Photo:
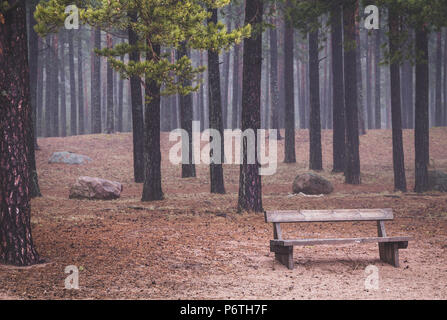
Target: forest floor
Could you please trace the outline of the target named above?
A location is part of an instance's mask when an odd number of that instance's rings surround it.
[[[419,195],[412,192],[400,193],[393,192],[391,130],[371,130],[361,138],[362,186],[344,185],[343,174],[331,174],[332,131],[322,131],[324,171],[320,173],[334,184],[335,192],[325,197],[308,197],[291,194],[293,178],[299,173],[306,172],[308,163],[308,131],[297,130],[297,164],[283,164],[283,139],[278,146],[278,169],[275,175],[263,177],[263,205],[265,210],[351,208],[393,208],[396,220],[385,223],[390,236],[407,235],[415,237],[406,250],[400,250],[401,268],[395,268],[379,261],[377,244],[295,247],[294,252],[295,269],[290,270],[274,261],[274,255],[269,252],[269,241],[272,237],[272,225],[264,222],[263,214],[236,213],[239,172],[238,165],[224,165],[226,195],[209,194],[209,171],[206,165],[197,165],[197,178],[181,179],[180,166],[173,166],[168,159],[169,148],[174,142],[169,142],[167,133],[162,134],[162,180],[165,200],[146,203],[141,202],[142,185],[133,182],[132,150],[132,134],[90,135],[62,138],[44,138],[38,140],[37,162],[41,189],[44,197],[32,200],[32,224],[34,241],[41,256],[47,260],[45,264],[23,268],[0,266],[0,298],[37,299],[447,299],[447,194],[432,192]],[[286,225],[284,231],[287,237],[316,238],[353,236],[375,236],[377,232],[375,222],[320,223]],[[125,186],[121,198],[113,201],[68,200],[69,189],[79,176],[86,175],[119,181]],[[447,171],[447,128],[433,128],[430,134],[430,160],[435,169]],[[85,165],[48,164],[49,156],[56,151],[72,151],[90,156],[94,161]],[[413,189],[414,179],[413,131],[404,130],[405,160],[409,190]],[[65,268],[68,264],[79,267],[79,290],[64,290]],[[373,264],[379,269],[379,290],[365,290],[366,266]]]

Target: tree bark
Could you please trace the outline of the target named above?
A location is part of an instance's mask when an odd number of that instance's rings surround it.
[[[396,61],[390,64],[391,90],[392,133],[393,149],[394,186],[396,190],[399,190],[403,192],[407,191],[406,183],[403,146],[402,133],[401,101],[400,72],[399,62]],[[399,15],[397,10],[393,8],[389,8],[389,28],[390,32],[389,39],[390,57],[395,56],[399,49],[399,44],[398,39],[400,31],[399,22]]]
[[[189,141],[189,148],[188,163],[182,163],[182,178],[196,177],[195,163],[194,165],[193,160],[193,148],[192,129],[193,113],[193,109],[192,94],[188,94],[186,95],[180,95],[180,116],[181,128],[188,133]],[[179,59],[187,54],[186,44],[184,42],[179,49],[177,53]],[[182,85],[186,86],[190,85],[190,81],[186,79]],[[182,152],[186,152],[184,149]]]
[[[84,100],[84,91],[83,68],[83,63],[84,63],[83,59],[82,48],[82,38],[80,33],[77,40],[77,45],[78,49],[77,53],[78,63],[78,134],[82,136],[85,132],[85,118],[84,107],[85,109]]]
[[[35,7],[35,3],[28,8],[29,10],[29,65],[30,93],[31,117],[28,125],[31,129],[27,132],[29,132],[27,139],[29,154],[28,156],[30,169],[30,197],[40,197],[41,195],[38,179],[35,156],[35,149],[38,149],[37,142],[36,120],[37,102],[37,94],[38,72],[38,37],[33,28],[36,24],[33,14]]]
[[[145,177],[142,197],[142,201],[146,201],[163,200],[163,194],[161,184],[161,162],[160,139],[160,87],[155,80],[146,80],[145,87],[146,94],[151,100],[145,104],[145,169]],[[154,54],[158,56],[160,55],[160,45],[152,45]],[[156,57],[148,57],[148,59],[153,59]]]
[[[60,101],[61,123],[61,136],[64,137],[67,135],[67,131],[66,114],[67,110],[66,105],[66,89],[65,66],[65,46],[64,42],[66,37],[65,30],[61,30],[60,35],[60,40],[59,53],[60,65],[59,63],[60,68],[59,73],[60,71],[60,81],[59,85],[60,95]]]
[[[210,167],[210,181],[211,193],[215,193],[224,194],[225,192],[223,172],[222,164],[224,156],[223,130],[222,111],[220,85],[219,54],[213,50],[208,50],[208,76],[209,86],[208,84],[209,92],[209,118],[210,128],[216,130],[220,133],[221,141],[221,155],[220,159],[217,159],[217,163],[211,160]],[[208,19],[208,24],[212,23],[216,25],[218,21],[217,14],[217,9],[212,9],[210,19]],[[210,143],[213,141],[212,137],[210,137]],[[227,89],[227,84],[225,84],[225,88]],[[227,98],[222,100],[227,101]],[[228,64],[228,70],[229,68],[229,62]],[[229,79],[225,79],[226,82]]]
[[[277,129],[277,136],[272,136],[268,138],[275,138],[279,140],[281,139],[279,120],[279,112],[280,104],[279,100],[278,73],[278,44],[277,29],[278,25],[276,22],[276,18],[273,18],[272,24],[276,26],[270,29],[270,62],[271,100],[271,129]],[[245,52],[244,55],[245,58]]]
[[[345,182],[349,184],[361,184],[360,171],[359,142],[358,107],[358,97],[357,93],[358,85],[357,73],[356,44],[355,9],[357,1],[351,1],[345,3],[343,8],[344,26],[344,39],[345,43],[344,64],[345,102],[346,128],[346,153]]]
[[[260,107],[261,85],[262,61],[262,35],[259,31],[252,34],[251,38],[244,39],[243,70],[242,109],[242,130],[251,129],[255,131],[255,164],[247,164],[247,156],[248,148],[246,139],[242,140],[243,161],[240,167],[239,192],[238,199],[238,212],[247,211],[262,212],[262,186],[261,177],[259,174],[259,165],[257,161],[257,137],[256,133],[260,126]],[[257,26],[262,23],[263,7],[263,0],[246,0],[245,11],[245,23]]]
[[[435,126],[439,127],[443,125],[443,115],[442,92],[442,41],[441,32],[439,31],[436,36],[437,37],[436,52],[436,71],[435,78],[436,76],[435,91]]]
[[[344,92],[343,63],[343,44],[342,35],[343,31],[342,20],[342,9],[340,5],[337,5],[332,8],[331,17],[331,29],[332,63],[332,81],[333,89],[332,93],[333,113],[333,172],[343,172],[345,168],[345,152],[346,148],[345,139],[345,115]]]
[[[74,54],[73,37],[74,29],[70,30],[67,30],[68,35],[69,57],[68,55],[69,60],[70,80],[70,135],[77,135],[77,103],[76,88],[75,77]]]
[[[91,89],[91,128],[93,134],[97,134],[102,132],[101,109],[101,60],[99,56],[92,52],[92,66]],[[101,29],[97,28],[93,30],[94,34],[94,48],[101,49]]]
[[[381,68],[380,64],[381,58],[381,38],[382,32],[379,28],[379,30],[375,30],[374,60],[374,64],[375,90],[375,108],[374,113],[375,119],[374,121],[375,125],[375,129],[381,129],[381,89]]]
[[[145,173],[144,172],[144,136],[143,107],[141,84],[141,79],[137,76],[131,76],[130,81],[132,120],[133,144],[133,155],[134,179],[136,183],[140,183],[144,182]],[[128,29],[129,39],[129,45],[136,45],[138,40],[137,35],[131,28]],[[129,60],[137,62],[140,60],[140,55],[138,51],[134,51],[129,54]],[[135,13],[128,13],[132,21],[136,21],[137,18]]]
[[[284,71],[285,95],[285,163],[296,163],[295,145],[295,116],[294,93],[294,28],[288,23],[286,23],[284,37],[285,73]]]
[[[106,126],[108,135],[109,134],[111,134],[115,132],[114,121],[114,103],[113,99],[114,91],[113,70],[111,66],[110,62],[107,62],[107,84],[106,82],[107,90],[107,106],[106,104],[107,112],[107,117],[106,115],[107,122]],[[113,41],[111,36],[108,32],[107,36],[107,44],[108,48],[112,48],[113,44]]]
[[[322,170],[322,158],[321,135],[320,103],[319,69],[319,52],[318,45],[319,41],[318,38],[319,34],[318,30],[309,32],[309,76],[310,98],[310,108],[309,131],[310,146],[309,157],[309,168],[312,170]]]
[[[30,181],[29,148],[28,140],[30,136],[32,113],[30,102],[30,91],[26,19],[25,1],[19,1],[15,8],[8,11],[3,17],[5,23],[0,23],[0,93],[0,154],[0,263],[22,266],[31,265],[41,262],[33,242],[30,219],[31,215],[29,185]],[[11,6],[16,1],[8,1]]]
[[[429,93],[429,66],[428,61],[429,57],[428,52],[428,33],[424,26],[418,26],[416,31],[415,48],[419,53],[418,60],[416,64],[416,84],[415,119],[415,186],[414,191],[420,193],[428,190],[428,173],[429,151]]]

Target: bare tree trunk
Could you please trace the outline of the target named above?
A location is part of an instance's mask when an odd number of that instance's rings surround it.
[[[25,1],[16,2],[10,1],[9,5],[16,4],[15,8],[6,12],[0,25],[0,85],[0,141],[0,259],[0,263],[21,266],[31,265],[41,262],[34,245],[31,230],[31,215],[29,185],[30,181],[29,146],[29,140],[32,134],[28,131],[32,131],[32,109],[30,103],[30,76],[29,72]]]
[[[345,116],[344,93],[343,64],[343,46],[342,35],[343,31],[342,20],[342,9],[340,5],[336,5],[332,8],[331,17],[331,27],[332,65],[332,77],[333,89],[332,93],[333,109],[333,172],[343,172],[345,168],[345,152],[346,148],[345,139]]]
[[[344,38],[346,43],[350,44],[350,48],[345,49],[344,58],[345,101],[346,123],[346,153],[345,182],[349,184],[361,184],[360,171],[359,142],[358,107],[358,96],[357,92],[358,88],[358,80],[356,50],[354,45],[356,41],[355,13],[356,1],[351,1],[343,6],[344,27]]]
[[[154,81],[146,80],[145,89],[146,95],[151,98],[150,102],[145,104],[145,157],[145,175],[142,198],[142,201],[148,201],[163,200],[163,194],[161,184],[161,161],[160,138],[160,86]],[[154,54],[158,56],[160,55],[160,45],[153,45]],[[146,59],[154,59],[154,57],[149,57]]]
[[[259,168],[259,164],[257,161],[257,138],[256,132],[260,127],[260,105],[261,85],[262,63],[262,35],[259,31],[250,38],[244,40],[243,69],[242,108],[242,130],[251,129],[255,131],[255,164],[247,164],[248,148],[246,137],[242,142],[242,157],[243,161],[240,167],[239,191],[238,200],[238,212],[247,211],[262,212],[262,186],[261,177],[258,172]],[[245,24],[250,23],[256,26],[262,24],[263,8],[263,1],[259,0],[246,0],[245,13]]]
[[[394,185],[395,189],[403,192],[407,192],[406,183],[404,157],[402,134],[401,100],[400,73],[399,62],[395,62],[390,65],[391,89],[392,129],[393,151]],[[389,45],[391,58],[395,55],[399,49],[398,39],[400,30],[399,23],[399,16],[398,11],[390,7],[388,16],[390,33],[389,38]]]
[[[414,191],[420,193],[428,190],[429,187],[428,182],[429,145],[429,116],[428,112],[429,106],[429,90],[428,37],[428,33],[424,26],[418,26],[416,33],[415,48],[420,55],[416,65],[416,90],[415,113],[415,186]]]
[[[310,110],[309,133],[310,144],[309,145],[309,168],[312,170],[322,170],[322,158],[321,135],[320,105],[319,67],[318,29],[309,33],[309,75],[310,97]]]

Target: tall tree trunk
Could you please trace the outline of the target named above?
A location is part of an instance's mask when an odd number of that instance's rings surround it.
[[[3,15],[4,20],[0,25],[0,93],[0,154],[0,263],[21,266],[36,264],[41,261],[33,243],[31,231],[31,215],[29,185],[30,181],[29,143],[32,119],[32,109],[30,103],[30,76],[29,71],[26,20],[26,10],[24,1],[8,1],[9,5],[16,4],[16,7],[10,10]]]
[[[357,81],[357,96],[358,114],[359,134],[362,135],[366,134],[365,122],[365,118],[363,92],[363,78],[362,74],[361,51],[361,45],[360,32],[359,23],[356,23],[356,59],[357,67],[356,65]]]
[[[92,52],[92,66],[91,89],[91,130],[93,134],[97,134],[102,132],[101,109],[101,60],[99,56]],[[94,44],[94,48],[101,49],[101,29],[97,28],[93,30]]]
[[[277,137],[273,136],[269,138],[276,138],[279,140],[281,139],[281,135],[279,131],[280,127],[279,120],[279,114],[280,102],[278,82],[278,44],[277,29],[278,25],[276,22],[276,17],[274,17],[272,23],[276,26],[270,29],[270,70],[271,92],[271,128],[277,130]],[[245,52],[244,55],[245,58]]]
[[[58,36],[54,35],[52,46],[52,52],[54,59],[51,63],[52,63],[52,68],[53,72],[52,73],[50,89],[51,91],[53,102],[50,107],[52,108],[52,136],[57,138],[60,134],[59,129],[59,84],[58,86],[59,81],[58,77],[59,73],[59,66],[58,47],[59,43],[58,42]]]
[[[195,177],[196,175],[195,165],[193,162],[193,146],[192,131],[193,111],[193,107],[192,94],[188,94],[186,95],[180,95],[180,116],[181,128],[188,133],[189,142],[189,146],[188,163],[182,163],[182,178]],[[178,60],[182,57],[187,55],[187,50],[186,45],[184,42],[178,50]],[[185,80],[183,84],[184,86],[188,86],[191,84],[189,80]],[[187,151],[182,150],[182,154]]]
[[[415,48],[419,53],[418,60],[416,64],[416,90],[415,113],[415,186],[414,191],[419,193],[429,190],[428,180],[429,140],[429,116],[428,112],[429,104],[429,69],[428,58],[428,33],[424,26],[418,26],[416,31]]]
[[[399,62],[395,61],[390,64],[391,90],[392,128],[393,154],[394,182],[395,189],[403,192],[407,192],[406,183],[404,157],[402,134],[401,100],[400,75],[400,71]],[[394,8],[389,8],[389,28],[390,32],[389,39],[389,45],[391,57],[395,56],[399,49],[399,44],[398,39],[400,31],[399,22],[399,12]]]
[[[78,49],[77,53],[78,63],[78,134],[81,135],[85,134],[85,118],[84,89],[83,66],[84,60],[83,62],[82,45],[82,40],[81,33],[79,33],[77,41],[77,45]]]
[[[160,139],[160,87],[155,80],[146,80],[145,89],[146,95],[151,98],[150,102],[145,104],[145,153],[145,177],[142,197],[142,201],[146,201],[163,200],[163,194],[161,184],[161,162]],[[160,45],[152,45],[153,50],[155,55],[160,56]],[[156,57],[148,57],[148,59],[153,59]]]
[[[439,127],[443,125],[443,115],[442,92],[442,41],[441,32],[439,31],[436,36],[437,36],[436,53],[436,81],[435,86],[436,86],[435,90],[436,94],[435,103],[435,126]]]
[[[35,154],[35,150],[37,147],[36,115],[37,107],[37,94],[38,72],[38,37],[33,28],[36,24],[33,13],[35,8],[35,4],[30,4],[29,11],[29,58],[28,56],[29,66],[30,92],[31,118],[30,123],[28,124],[31,129],[28,132],[27,140],[29,153],[28,157],[30,169],[30,183],[29,187],[30,197],[39,197],[41,196],[36,166]]]
[[[295,144],[295,116],[294,93],[294,30],[290,23],[286,22],[284,37],[285,73],[284,71],[285,97],[285,163],[296,163]]]
[[[332,82],[333,88],[332,93],[333,115],[333,172],[343,172],[345,168],[345,152],[346,148],[345,139],[345,116],[344,93],[343,64],[343,42],[342,37],[343,33],[342,18],[342,9],[340,5],[336,5],[332,8],[331,15],[331,29],[332,63]]]
[[[232,111],[232,128],[234,129],[238,127],[238,120],[239,100],[240,90],[239,79],[240,69],[239,71],[240,64],[240,60],[241,44],[238,44],[234,46],[233,72],[233,88]]]
[[[360,171],[359,142],[358,107],[358,97],[357,92],[358,86],[357,71],[357,64],[355,44],[356,40],[355,13],[356,2],[351,0],[345,4],[343,8],[344,26],[344,40],[349,48],[345,49],[344,58],[345,107],[346,123],[346,153],[345,182],[349,184],[361,184]]]
[[[69,57],[70,82],[70,131],[71,135],[77,135],[77,103],[76,88],[75,77],[74,54],[74,50],[73,41],[74,29],[70,30],[67,30],[68,35]]]
[[[372,104],[372,81],[369,80],[372,79],[373,70],[372,51],[372,42],[369,35],[367,35],[367,39],[366,40],[367,44],[367,48],[366,73],[366,101],[367,119],[368,129],[372,129],[375,128],[374,124],[374,120]]]
[[[208,76],[209,86],[208,84],[209,92],[209,118],[210,128],[216,130],[220,133],[220,137],[224,136],[223,133],[222,108],[221,102],[220,81],[219,58],[219,53],[213,50],[208,50]],[[223,194],[225,193],[223,172],[222,161],[224,157],[224,144],[221,138],[220,145],[220,159],[217,159],[217,163],[211,160],[210,167],[210,181],[211,193],[218,193]],[[217,15],[217,9],[212,9],[210,19],[208,19],[208,24],[217,24],[218,20]],[[210,136],[210,144],[214,138]],[[224,88],[228,88],[227,84],[225,84]],[[228,64],[228,70],[229,68],[229,62]]]
[[[118,88],[117,86],[118,94],[117,114],[117,129],[119,132],[123,132],[123,120],[124,116],[123,111],[123,103],[124,85],[124,81],[118,74]],[[121,56],[121,61],[124,61],[124,56]]]
[[[133,154],[134,176],[135,182],[140,183],[144,182],[145,173],[144,172],[144,134],[145,134],[143,118],[143,106],[141,84],[141,79],[137,76],[131,76],[130,80],[131,102],[132,116],[133,148]],[[128,29],[129,39],[129,45],[136,45],[138,40],[137,35],[131,28]],[[134,51],[129,54],[129,60],[137,62],[140,60],[140,55],[138,51]],[[129,13],[130,20],[134,22],[137,20],[136,13]]]
[[[38,49],[42,53],[38,55],[38,64],[37,87],[37,98],[36,105],[37,109],[36,124],[37,136],[44,136],[43,129],[43,116],[44,82],[44,71],[46,60],[46,55],[43,51],[44,44],[42,38],[38,37]]]
[[[60,58],[60,65],[59,63],[60,68],[59,73],[60,71],[60,81],[59,85],[60,95],[60,100],[61,122],[61,136],[64,137],[67,135],[66,110],[67,112],[66,103],[66,89],[65,66],[65,44],[64,44],[66,36],[65,30],[60,31],[60,44],[59,48],[60,50],[59,54]]]
[[[318,36],[319,32],[316,30],[309,33],[309,75],[310,97],[310,108],[309,131],[310,146],[309,159],[309,168],[312,170],[322,170],[322,158],[321,135],[320,105],[319,67],[319,55],[318,42],[319,44]]]
[[[261,85],[262,61],[262,35],[259,31],[252,34],[252,37],[244,40],[243,70],[242,109],[242,131],[250,129],[255,131],[255,148],[250,148],[251,150],[255,149],[255,153],[254,157],[256,160],[254,164],[247,164],[247,157],[248,147],[246,137],[242,142],[242,157],[243,161],[240,167],[240,173],[238,203],[238,212],[246,210],[257,212],[262,212],[262,186],[261,177],[259,174],[259,165],[257,161],[257,137],[256,133],[260,126],[260,107]],[[262,22],[263,10],[263,0],[246,0],[245,11],[245,24],[250,23],[255,26],[259,26]]]
[[[106,129],[107,127],[107,133],[110,134],[114,133],[115,129],[114,128],[114,103],[113,99],[114,91],[113,70],[110,63],[111,62],[107,62],[107,104],[106,106],[107,110],[107,114],[106,118],[107,120]],[[108,32],[106,36],[107,38],[107,46],[111,49],[113,45],[113,41],[111,36]]]
[[[375,30],[375,34],[374,57],[374,61],[375,93],[375,108],[374,113],[375,119],[374,120],[375,125],[375,129],[381,129],[381,72],[381,68],[380,64],[381,60],[381,38],[382,32],[379,28],[379,30]]]
[[[54,62],[54,56],[52,50],[52,36],[47,36],[45,43],[46,50],[45,59],[45,113],[44,117],[45,121],[44,122],[45,126],[44,129],[45,133],[45,137],[52,137],[52,122],[51,124],[52,114],[53,114],[51,108],[54,104],[53,100],[52,85],[51,80],[52,82],[52,75],[54,66],[52,62]]]

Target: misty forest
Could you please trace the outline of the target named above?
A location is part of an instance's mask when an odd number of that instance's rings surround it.
[[[8,0],[0,2],[0,299],[422,299],[447,299],[447,2],[442,0],[98,0]],[[380,272],[380,287],[365,289],[365,269],[373,264]]]

